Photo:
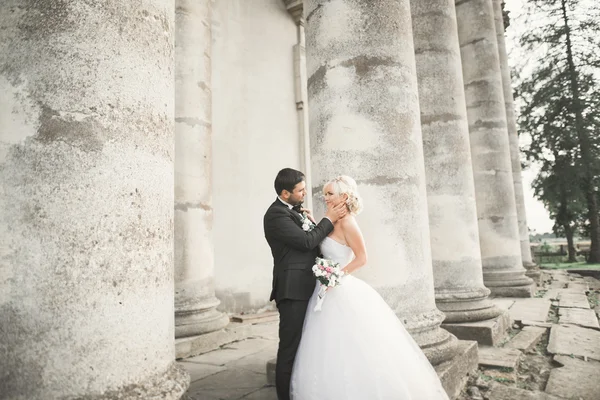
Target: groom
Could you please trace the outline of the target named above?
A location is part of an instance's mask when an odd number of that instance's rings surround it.
[[[305,176],[302,172],[287,167],[278,173],[274,184],[278,197],[264,215],[264,230],[266,239],[271,249],[274,261],[272,290],[270,300],[275,300],[280,314],[279,333],[279,344],[276,369],[276,387],[278,400],[290,400],[290,382],[294,361],[301,337],[304,320],[309,300],[315,287],[315,278],[312,273],[315,257],[319,255],[319,244],[333,229],[333,223],[344,216],[348,210],[343,202],[335,208],[327,210],[325,217],[313,228],[307,228],[301,208],[306,192]]]

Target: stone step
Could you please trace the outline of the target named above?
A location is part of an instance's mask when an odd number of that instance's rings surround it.
[[[553,360],[563,365],[562,367],[552,369],[545,389],[547,393],[567,398],[590,400],[600,399],[600,363],[592,361],[587,362],[567,356],[555,356]]]
[[[497,384],[493,384],[487,395],[488,400],[562,400],[564,399],[541,391],[533,391]]]
[[[462,340],[472,340],[476,341],[481,345],[494,346],[500,343],[505,337],[510,326],[510,320],[508,312],[503,311],[503,313],[497,317],[483,321],[459,323],[444,323],[441,327],[453,334],[458,338]]]
[[[600,330],[600,326],[598,320],[594,311],[590,309],[572,308],[559,308],[559,324],[570,324]]]
[[[559,355],[572,355],[578,357],[600,361],[600,331],[571,325],[560,325],[556,324],[551,328],[548,348],[548,352]]]
[[[523,351],[527,351],[535,347],[547,329],[545,328],[530,326],[525,326],[520,332],[507,343],[504,347],[505,348],[515,349]]]
[[[578,292],[574,292],[562,291],[559,295],[559,307],[579,308],[586,309],[590,309],[590,306],[587,297],[584,293]]]
[[[481,366],[497,368],[505,368],[516,369],[518,363],[522,352],[516,349],[492,347],[488,346],[479,346],[479,365]]]

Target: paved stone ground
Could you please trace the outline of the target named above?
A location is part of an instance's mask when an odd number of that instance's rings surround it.
[[[543,270],[542,282],[534,299],[502,298],[492,299],[498,306],[508,310],[514,325],[505,342],[495,348],[480,347],[480,354],[485,355],[480,361],[479,371],[470,378],[466,388],[460,396],[460,400],[600,400],[600,329],[598,323],[598,306],[600,298],[600,280],[562,271]],[[516,349],[520,354],[514,353]]]
[[[508,310],[515,324],[506,341],[496,348],[483,348],[484,360],[459,397],[460,400],[600,400],[600,329],[596,328],[598,314],[592,315],[594,309],[598,311],[600,296],[600,280],[560,271],[544,271],[537,297],[532,299],[504,298],[493,299],[497,305]],[[250,325],[250,338],[223,346],[217,350],[183,360],[179,362],[191,374],[191,384],[184,400],[219,400],[223,399],[276,400],[275,388],[267,385],[266,362],[276,356],[278,321]],[[502,362],[500,366],[491,365],[494,358]],[[588,299],[588,303],[582,302],[583,296]]]
[[[184,400],[231,400],[235,399],[256,400],[277,400],[275,388],[267,385],[266,367],[267,361],[275,357],[278,343],[278,322],[270,322],[251,325],[251,333],[248,339],[224,345],[220,349],[179,361],[180,365],[188,371],[191,377],[191,384]]]

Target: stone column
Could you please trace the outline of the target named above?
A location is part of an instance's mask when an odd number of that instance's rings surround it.
[[[229,323],[228,316],[216,310],[220,302],[215,296],[214,279],[214,257],[212,233],[213,210],[212,205],[212,127],[211,122],[212,104],[211,79],[211,0],[176,0],[175,61],[175,270],[175,334],[176,338],[198,335],[220,329]]]
[[[436,364],[453,356],[456,351],[456,339],[439,326],[445,317],[435,306],[422,142],[409,0],[385,0],[374,2],[366,0],[308,0],[305,5],[309,111],[313,190],[317,210],[322,212],[323,204],[320,194],[324,183],[329,179],[343,173],[356,179],[365,204],[365,210],[358,219],[363,231],[369,254],[369,263],[359,274],[375,287],[400,318],[432,362]]]
[[[484,283],[495,295],[532,297],[532,280],[525,276],[525,270],[522,266],[517,217],[504,103],[502,80],[500,70],[492,4],[492,0],[456,0],[456,7],[470,138],[470,142],[474,176]]]
[[[173,248],[173,66],[174,5],[171,0],[136,1],[107,0],[103,2],[6,0],[0,6],[0,204],[0,355],[0,397],[14,399],[99,398],[144,398],[179,399],[185,391],[190,378],[174,363]]]
[[[497,316],[502,312],[487,299],[490,292],[483,284],[482,265],[479,242],[473,173],[469,143],[469,136],[455,10],[453,0],[412,0],[411,5],[417,72],[427,187],[427,196],[436,303],[439,309],[446,314],[445,322],[462,322],[486,320]]]
[[[502,0],[493,0],[495,24],[501,74],[502,78],[506,117],[511,159],[512,173],[514,186],[521,252],[523,266],[529,271],[537,268],[533,262],[531,253],[523,190],[519,141],[516,122],[510,72],[505,41],[505,32],[502,11]]]

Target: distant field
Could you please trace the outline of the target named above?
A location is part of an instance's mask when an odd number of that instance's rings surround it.
[[[600,264],[588,264],[584,262],[578,262],[576,263],[545,263],[541,264],[541,268],[548,269],[600,269]]]

